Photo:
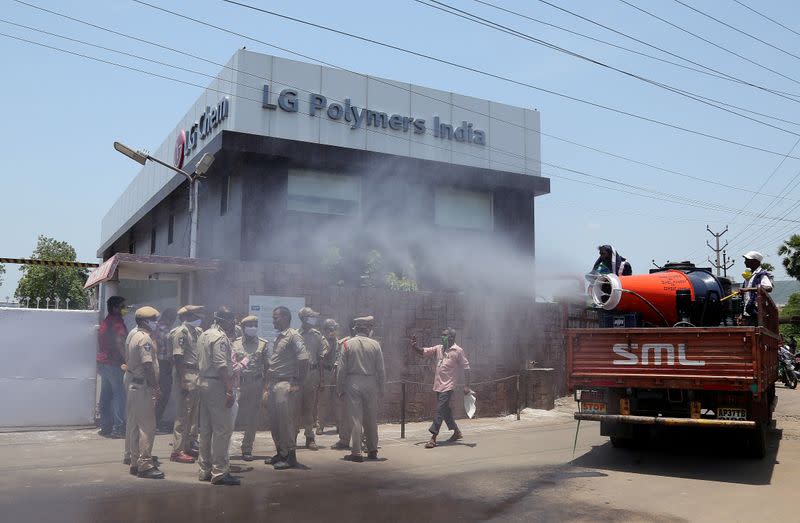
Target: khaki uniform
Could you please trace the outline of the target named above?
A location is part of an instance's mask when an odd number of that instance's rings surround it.
[[[197,440],[198,428],[199,398],[198,385],[198,355],[197,346],[198,338],[203,333],[202,329],[184,323],[170,331],[169,335],[173,356],[179,355],[183,357],[185,371],[183,381],[179,383],[179,394],[177,395],[176,418],[174,425],[174,431],[173,452],[189,452],[192,441]],[[178,378],[176,369],[176,379]]]
[[[254,440],[262,412],[261,402],[264,385],[264,357],[268,344],[266,340],[258,337],[239,337],[232,343],[232,350],[236,357],[237,361],[243,361],[246,356],[248,363],[240,372],[240,385],[238,421],[235,425],[243,428],[244,432],[241,449],[243,454],[252,454]]]
[[[126,353],[127,375],[125,381],[128,385],[127,390],[126,453],[130,454],[132,467],[135,463],[140,473],[153,468],[152,452],[156,430],[155,409],[153,398],[154,389],[147,384],[144,365],[151,362],[156,377],[159,372],[158,362],[156,354],[156,345],[151,336],[146,330],[136,328],[131,331],[126,340]]]
[[[289,389],[293,385],[299,385],[299,371],[300,361],[309,359],[302,336],[294,329],[289,328],[279,333],[264,362],[269,392],[267,408],[268,420],[273,440],[278,454],[284,458],[288,457],[290,452],[294,450],[296,445],[296,406],[298,402],[297,393],[291,393]]]
[[[352,426],[351,443],[351,453],[361,455],[361,444],[362,430],[366,434],[367,452],[377,452],[378,446],[377,417],[377,405],[378,395],[382,395],[385,383],[385,371],[382,351],[379,342],[364,335],[357,335],[344,342],[341,360],[342,365],[337,375],[337,390],[344,390],[347,401],[347,408]]]
[[[335,392],[335,376],[334,372],[335,364],[338,354],[338,344],[335,338],[331,340],[323,337],[322,349],[319,363],[320,371],[320,398],[318,403],[317,422],[317,426],[321,432],[327,423],[329,426],[332,419],[335,426],[339,426],[339,420],[336,408],[338,399]],[[325,354],[324,358],[321,354]]]
[[[300,418],[296,429],[303,428],[305,437],[309,440],[315,440],[315,424],[317,416],[319,393],[321,378],[320,358],[323,346],[323,336],[319,330],[312,328],[305,330],[301,328],[298,332],[302,337],[308,354],[309,364],[307,375],[302,387],[299,414]]]
[[[218,476],[229,474],[229,446],[233,428],[233,422],[229,409],[226,405],[226,393],[225,384],[220,375],[220,369],[232,370],[231,355],[231,345],[228,337],[221,327],[214,325],[199,336],[197,343],[199,370],[198,388],[200,401],[199,424],[199,443],[200,449],[198,462],[203,474],[211,473],[212,483]]]
[[[338,346],[333,373],[334,387],[336,402],[337,432],[339,437],[339,442],[348,446],[350,445],[350,441],[352,430],[352,426],[349,414],[347,408],[347,395],[346,397],[344,386],[339,384],[338,376],[342,372],[342,367],[343,363],[342,358],[346,342],[352,337],[348,336],[337,341]]]

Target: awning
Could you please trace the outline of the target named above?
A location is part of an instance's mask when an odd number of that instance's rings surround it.
[[[130,279],[148,279],[154,275],[165,274],[184,274],[193,272],[214,270],[218,268],[218,262],[215,260],[172,257],[148,255],[140,255],[125,253],[117,253],[91,272],[83,288],[88,289],[101,283],[115,278]]]

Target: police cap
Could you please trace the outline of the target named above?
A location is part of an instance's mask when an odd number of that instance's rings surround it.
[[[308,307],[303,307],[299,312],[298,314],[300,318],[309,317],[317,317],[321,314],[320,313],[313,310],[312,308]]]
[[[361,317],[353,319],[353,323],[355,327],[371,326],[374,324],[374,316],[364,316],[366,317]]]
[[[202,314],[204,311],[204,306],[194,305],[187,305],[182,307],[177,311],[178,315],[197,314]]]
[[[159,311],[151,306],[145,306],[136,310],[135,315],[135,320],[154,320],[158,319],[159,315]]]
[[[241,320],[241,324],[250,323],[257,323],[258,321],[258,317],[254,315],[248,315]]]

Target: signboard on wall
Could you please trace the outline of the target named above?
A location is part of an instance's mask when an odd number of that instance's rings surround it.
[[[249,314],[259,317],[259,324],[258,335],[271,343],[275,340],[277,333],[273,327],[272,318],[272,313],[275,308],[279,306],[285,306],[291,311],[292,317],[291,327],[296,329],[300,327],[300,322],[298,314],[299,310],[306,305],[305,298],[300,297],[267,296],[253,295],[249,295]]]

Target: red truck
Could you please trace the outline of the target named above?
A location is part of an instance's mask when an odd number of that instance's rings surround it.
[[[567,329],[567,382],[578,403],[575,419],[601,422],[601,434],[610,436],[613,447],[631,446],[665,427],[715,427],[738,432],[746,437],[748,454],[759,458],[765,455],[767,433],[774,409],[780,336],[778,332],[778,311],[767,293],[759,289],[756,297],[758,305],[757,326],[713,326],[693,327],[687,320],[669,327],[666,319],[661,326]],[[719,295],[705,295],[709,302],[719,303]]]

